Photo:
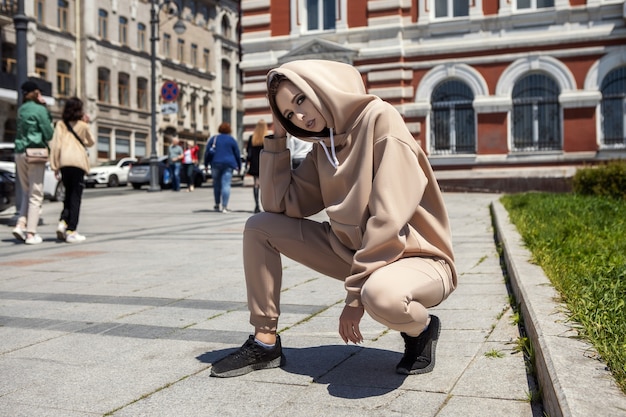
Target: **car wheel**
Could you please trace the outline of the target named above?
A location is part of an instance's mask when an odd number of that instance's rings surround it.
[[[108,183],[107,182],[108,187],[115,187],[119,186],[119,182],[118,178],[115,174],[111,174],[109,178]]]
[[[65,193],[66,191],[64,185],[60,180],[57,184],[53,198],[53,201],[64,201],[65,199]]]
[[[133,188],[133,189],[137,190],[141,189],[142,184],[138,183],[131,183]]]

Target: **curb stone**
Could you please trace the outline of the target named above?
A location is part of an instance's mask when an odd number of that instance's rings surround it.
[[[577,326],[569,321],[565,306],[557,301],[560,297],[541,268],[529,261],[531,257],[514,225],[509,221],[508,214],[502,204],[497,200],[490,204],[497,238],[503,249],[503,255],[513,291],[524,319],[525,326],[534,349],[536,373],[542,392],[544,409],[550,417],[586,417],[590,416],[621,417],[626,416],[626,396],[620,390],[611,374],[603,363],[594,358],[596,352],[591,345],[578,337]]]

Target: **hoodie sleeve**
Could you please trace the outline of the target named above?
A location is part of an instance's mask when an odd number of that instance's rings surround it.
[[[320,212],[324,207],[319,184],[319,179],[313,158],[307,158],[296,172],[291,170],[291,163],[290,152],[286,145],[287,139],[283,138],[272,139],[266,138],[264,142],[264,146],[260,156],[260,172],[259,177],[261,188],[261,199],[264,209],[269,212],[282,213],[294,218],[303,218]]]
[[[361,288],[371,273],[381,267],[397,260],[403,255],[409,233],[408,224],[420,203],[428,184],[427,177],[421,168],[415,151],[405,142],[393,136],[386,136],[376,142],[374,150],[374,175],[371,192],[368,203],[370,214],[363,233],[362,246],[355,252],[350,275],[345,279],[345,287],[347,291],[346,304],[353,306],[361,306]]]

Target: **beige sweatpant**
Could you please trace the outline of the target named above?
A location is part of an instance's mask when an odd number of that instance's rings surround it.
[[[276,331],[280,310],[280,298],[282,279],[282,269],[281,254],[325,275],[341,280],[350,275],[351,259],[346,257],[342,258],[331,246],[331,228],[327,222],[318,222],[307,219],[298,219],[279,214],[263,212],[249,218],[245,226],[243,244],[244,267],[251,324],[261,331]],[[428,323],[428,308],[435,306],[445,299],[453,289],[451,268],[444,260],[432,258],[411,257],[400,259],[377,270],[371,274],[361,289],[361,298],[365,309],[372,318],[389,328],[415,336],[421,333]]]
[[[15,156],[16,167],[22,191],[22,197],[17,225],[25,230],[29,233],[35,234],[38,226],[44,196],[43,187],[43,182],[45,171],[45,163],[28,163],[24,153],[20,153]]]

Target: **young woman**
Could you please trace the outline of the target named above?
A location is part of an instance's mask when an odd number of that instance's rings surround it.
[[[37,230],[43,199],[43,183],[45,168],[45,163],[36,163],[28,162],[26,156],[26,150],[30,148],[46,148],[53,135],[52,119],[46,107],[39,88],[33,81],[26,81],[21,87],[23,94],[23,104],[18,108],[17,123],[17,130],[15,142],[15,155],[16,169],[22,191],[22,198],[17,223],[12,232],[15,238],[30,245],[40,244],[42,239]]]
[[[185,144],[182,161],[183,167],[186,171],[188,188],[187,189],[188,192],[193,192],[195,187],[195,169],[197,165],[198,161],[198,155],[199,147],[193,140],[188,140]]]
[[[254,370],[280,366],[283,360],[280,337],[276,334],[280,312],[280,288],[282,277],[281,254],[329,276],[345,282],[345,306],[339,319],[338,332],[344,342],[360,343],[364,340],[358,326],[365,311],[375,320],[401,333],[405,343],[404,356],[395,368],[399,374],[429,373],[434,367],[436,342],[440,331],[440,320],[426,310],[444,301],[455,288],[457,282],[447,213],[439,187],[427,158],[393,106],[366,92],[360,73],[353,66],[331,61],[307,60],[287,63],[269,72],[267,77],[268,97],[273,116],[274,136],[265,140],[260,169],[261,197],[265,212],[249,217],[244,230],[243,252],[250,321],[256,331],[238,351],[213,364],[212,375],[219,377],[238,376]],[[297,170],[291,170],[285,130],[291,135],[316,143]],[[330,221],[319,223],[306,218],[324,209]]]
[[[215,202],[214,211],[220,211],[220,203],[222,204],[221,213],[226,213],[230,212],[228,205],[230,197],[232,175],[234,169],[241,170],[241,162],[240,151],[236,139],[231,134],[232,129],[229,123],[223,121],[218,128],[218,134],[210,138],[207,142],[205,153],[205,168],[210,164],[212,174],[214,197]],[[209,152],[214,145],[215,152],[213,156],[209,156]]]
[[[65,190],[65,197],[57,231],[57,238],[68,243],[80,243],[87,238],[77,232],[82,196],[85,185],[84,176],[89,170],[89,162],[86,148],[91,147],[94,143],[89,124],[89,119],[83,110],[83,101],[76,97],[70,97],[65,104],[61,121],[57,122],[51,144],[50,167],[61,177]]]
[[[248,167],[248,173],[253,176],[254,181],[253,186],[253,193],[255,205],[254,213],[260,213],[259,198],[259,176],[260,154],[263,149],[263,143],[266,135],[267,137],[268,131],[267,123],[261,118],[257,123],[253,132],[248,141],[246,151],[247,155],[246,159],[246,163]]]

